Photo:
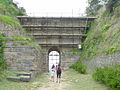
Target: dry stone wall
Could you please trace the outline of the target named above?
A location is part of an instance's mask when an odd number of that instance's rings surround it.
[[[6,60],[7,66],[10,70],[19,71],[24,71],[29,72],[40,73],[42,70],[44,58],[43,54],[33,46],[31,45],[27,45],[23,44],[26,42],[24,41],[14,41],[12,40],[12,36],[18,36],[16,35],[20,36],[18,35],[25,36],[26,34],[20,30],[23,29],[19,26],[16,26],[6,25],[1,22],[0,23],[0,33],[6,34],[5,35],[7,38],[6,45],[4,51],[4,56]]]
[[[106,55],[107,54],[101,54],[96,56],[92,59],[88,60],[85,60],[82,62],[88,66],[88,71],[92,71],[97,67],[109,66],[115,64],[116,63],[120,63],[120,52],[114,52],[114,53]]]
[[[37,51],[35,47],[28,45],[20,45],[24,42],[19,41],[21,42],[15,42],[17,41],[13,42],[7,41],[6,47],[4,51],[4,55],[7,61],[8,68],[12,70],[19,71],[41,71],[42,61],[43,58],[41,57],[43,56],[38,50]]]

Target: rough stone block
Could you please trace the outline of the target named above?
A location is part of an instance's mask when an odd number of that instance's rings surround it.
[[[25,82],[29,82],[30,80],[30,76],[20,76],[20,81]]]
[[[31,77],[32,75],[32,73],[23,72],[19,72],[18,74],[17,72],[17,76],[18,76],[22,75]]]
[[[13,81],[17,81],[16,82],[20,81],[20,77],[8,77],[7,80]]]

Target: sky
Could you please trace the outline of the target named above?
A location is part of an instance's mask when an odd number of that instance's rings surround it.
[[[23,7],[24,7],[26,11],[29,16],[42,16],[46,17],[44,16],[53,17],[75,17],[84,16],[85,14],[85,8],[88,6],[87,1],[88,0],[12,0],[16,3],[18,3],[18,6]]]

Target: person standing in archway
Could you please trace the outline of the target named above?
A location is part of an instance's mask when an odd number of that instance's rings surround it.
[[[50,75],[51,73],[51,80],[54,82],[55,71],[55,67],[53,63],[51,70]]]
[[[62,68],[60,64],[59,64],[56,69],[57,71],[57,82],[60,83],[61,78]]]

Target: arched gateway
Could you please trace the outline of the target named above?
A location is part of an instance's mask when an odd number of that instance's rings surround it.
[[[34,39],[42,48],[44,59],[42,69],[47,71],[49,67],[53,64],[61,63],[61,64],[63,68],[67,68],[68,67],[79,59],[80,55],[80,53],[76,52],[71,52],[71,50],[78,50],[78,45],[79,47],[81,43],[85,38],[86,31],[89,26],[91,21],[95,19],[94,17],[35,17],[21,16],[16,17],[19,19],[21,24],[27,31],[29,35],[33,36]],[[56,60],[55,62],[52,56],[56,56]]]
[[[54,63],[55,66],[61,63],[61,55],[59,49],[57,47],[53,47],[49,49],[48,54],[48,58],[49,62],[48,67],[49,65],[49,71]]]

